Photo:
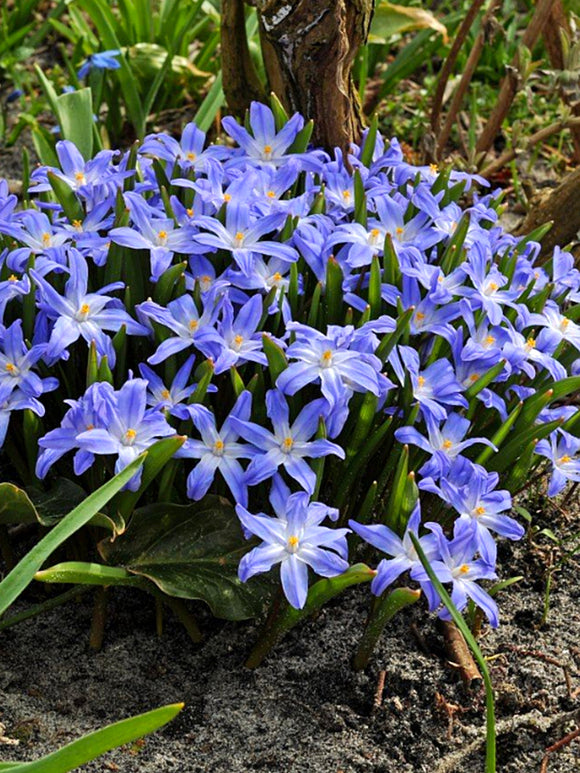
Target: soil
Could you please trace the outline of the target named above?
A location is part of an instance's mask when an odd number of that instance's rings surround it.
[[[274,773],[444,773],[484,771],[484,696],[481,688],[466,690],[446,658],[440,631],[421,603],[399,614],[385,633],[367,670],[356,674],[349,665],[366,618],[369,591],[359,587],[324,609],[318,618],[292,630],[255,672],[242,665],[259,631],[258,623],[226,623],[210,619],[201,605],[191,604],[207,638],[201,645],[193,645],[178,622],[167,616],[163,636],[156,636],[154,603],[137,591],[115,590],[111,595],[104,647],[97,654],[88,649],[88,633],[92,611],[91,594],[1,633],[0,645],[0,753],[2,759],[31,760],[105,724],[170,702],[185,701],[186,708],[170,725],[137,744],[116,750],[82,769],[88,771],[121,771],[125,773],[246,773],[253,770]],[[495,688],[498,725],[498,770],[502,773],[538,772],[546,749],[580,725],[580,594],[578,557],[569,558],[554,572],[547,623],[540,628],[548,563],[561,560],[560,547],[538,534],[520,544],[500,543],[501,577],[525,576],[499,596],[502,620],[499,630],[484,629],[480,644],[489,661]],[[549,528],[560,536],[577,532],[578,519],[564,508],[533,515],[535,528]],[[550,755],[548,773],[580,772],[580,742],[579,738]],[[381,706],[374,706],[380,671],[386,672]]]

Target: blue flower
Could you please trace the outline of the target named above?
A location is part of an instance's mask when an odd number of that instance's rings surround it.
[[[376,596],[381,595],[404,571],[411,570],[411,576],[414,580],[416,573],[422,566],[410,537],[411,533],[417,537],[421,521],[420,503],[418,502],[410,516],[405,532],[402,538],[384,524],[365,525],[350,519],[349,525],[364,541],[386,554],[390,558],[381,560],[377,567],[377,573],[371,584],[371,590]],[[420,544],[428,559],[432,560],[436,555],[436,541],[432,535],[425,535],[420,538]]]
[[[215,340],[215,371],[218,375],[236,364],[252,361],[264,366],[268,363],[266,356],[262,351],[262,333],[258,331],[263,311],[263,304],[260,295],[253,295],[249,301],[242,306],[235,318],[231,302],[226,298],[222,305],[222,319],[218,326],[218,335]]]
[[[148,329],[134,320],[125,310],[120,301],[104,294],[108,290],[123,287],[118,283],[104,287],[95,293],[88,293],[88,269],[87,262],[78,250],[70,249],[68,255],[70,276],[65,286],[64,296],[60,296],[48,281],[32,269],[30,274],[40,289],[41,297],[40,307],[54,323],[44,356],[49,363],[61,359],[69,359],[67,348],[82,336],[89,344],[94,341],[99,355],[108,357],[109,364],[113,367],[115,363],[115,351],[110,338],[102,331],[107,330],[117,331],[124,326],[128,335],[148,335]]]
[[[427,414],[426,420],[428,439],[423,436],[413,427],[403,427],[395,431],[395,437],[400,443],[416,445],[424,451],[431,455],[431,459],[421,467],[418,472],[421,476],[438,478],[446,475],[449,471],[451,464],[465,448],[475,444],[483,444],[497,451],[497,449],[489,439],[482,437],[464,439],[470,427],[470,421],[456,413],[451,413],[440,428],[439,422],[433,419],[431,415]]]
[[[200,314],[191,295],[183,295],[170,302],[166,308],[152,301],[147,301],[141,304],[137,308],[139,315],[146,318],[150,318],[173,331],[176,335],[168,338],[161,343],[154,354],[147,359],[150,364],[157,364],[165,360],[169,357],[192,346],[198,348],[208,357],[214,356],[215,346],[219,346],[220,340],[213,326],[218,313],[213,297],[210,293],[205,301],[203,312]]]
[[[195,356],[191,355],[177,372],[169,388],[165,385],[163,381],[153,370],[143,363],[139,365],[141,376],[148,381],[147,405],[162,410],[166,410],[172,415],[183,419],[188,417],[187,409],[182,403],[189,398],[196,388],[196,384],[189,384],[190,377],[194,362]]]
[[[308,565],[318,576],[333,577],[348,569],[346,535],[349,529],[333,529],[319,525],[326,516],[324,509],[318,507],[313,511],[308,494],[300,492],[288,496],[284,517],[270,517],[262,513],[256,515],[250,514],[241,504],[236,507],[237,514],[246,531],[259,537],[264,542],[242,557],[239,567],[239,577],[244,582],[256,574],[267,572],[276,564],[281,564],[280,571],[282,588],[287,599],[294,608],[303,609],[308,593]]]
[[[552,433],[549,440],[542,440],[538,442],[535,449],[536,453],[549,459],[552,463],[552,474],[548,490],[548,496],[553,497],[562,491],[568,481],[580,482],[580,457],[578,453],[580,449],[580,439],[565,431],[559,430]]]
[[[147,381],[143,379],[130,379],[118,391],[113,394],[106,408],[107,416],[106,428],[93,427],[77,435],[76,440],[82,449],[93,454],[106,455],[117,455],[115,473],[119,472],[127,466],[140,454],[161,438],[176,435],[175,431],[167,422],[162,412],[147,407]],[[131,479],[127,485],[128,490],[137,491],[141,481],[141,469]]]
[[[290,364],[278,377],[276,385],[283,393],[293,395],[309,383],[320,381],[322,393],[332,407],[341,402],[345,396],[355,391],[369,391],[378,396],[381,390],[378,375],[381,369],[381,361],[373,355],[349,350],[354,329],[330,325],[327,336],[308,326],[290,322],[286,329],[296,333],[296,341],[289,346],[286,353],[288,358],[299,360]]]
[[[452,583],[451,600],[460,611],[466,607],[469,597],[485,613],[492,627],[499,626],[499,615],[497,605],[490,595],[475,582],[482,579],[497,579],[494,568],[482,558],[474,559],[474,555],[478,549],[477,530],[474,522],[459,519],[455,522],[453,540],[447,540],[440,525],[436,523],[426,524],[436,539],[437,558],[429,560],[433,571],[441,583]],[[414,571],[414,579],[420,582],[429,602],[430,611],[434,611],[442,604],[439,595],[423,567]],[[438,615],[443,619],[451,619],[447,609],[442,609]]]
[[[248,485],[253,486],[273,476],[281,465],[310,495],[315,491],[316,475],[306,462],[304,458],[316,458],[333,454],[343,459],[345,455],[343,449],[339,446],[324,439],[310,440],[317,430],[320,418],[328,414],[328,405],[325,399],[318,399],[305,406],[291,426],[288,405],[284,396],[277,390],[269,390],[266,396],[267,413],[274,428],[273,433],[255,423],[233,419],[233,426],[239,431],[240,435],[263,453],[253,458],[246,472],[246,481]]]
[[[38,416],[44,416],[45,410],[43,405],[34,397],[25,394],[19,389],[12,389],[10,385],[0,385],[0,448],[3,446],[5,441],[11,414],[14,410],[30,410]]]
[[[238,460],[252,458],[257,452],[254,447],[236,442],[240,434],[234,426],[233,418],[248,421],[251,411],[251,393],[243,391],[218,432],[214,415],[204,406],[196,404],[188,406],[189,415],[201,436],[202,440],[188,439],[176,454],[176,458],[192,458],[200,460],[187,478],[187,494],[190,499],[199,500],[207,493],[214,479],[216,471],[220,471],[236,502],[246,506],[248,497],[244,471]]]
[[[171,264],[174,253],[189,254],[203,252],[193,240],[193,230],[187,227],[176,228],[174,222],[171,218],[159,217],[138,194],[130,192],[125,194],[125,200],[130,211],[132,220],[136,228],[124,227],[113,228],[110,232],[110,238],[114,243],[136,250],[149,250],[151,269],[151,280],[156,282]]]
[[[82,397],[78,400],[65,400],[70,407],[63,418],[60,427],[50,431],[39,439],[40,452],[38,456],[36,467],[36,476],[41,479],[45,478],[52,466],[63,456],[70,451],[74,450],[75,454],[73,462],[75,475],[80,476],[94,464],[94,454],[82,447],[78,439],[79,435],[95,429],[106,429],[109,423],[110,405],[115,401],[113,387],[105,382],[97,382],[90,386]]]
[[[462,395],[463,388],[457,379],[451,363],[445,359],[439,359],[423,370],[420,365],[419,356],[415,350],[407,346],[399,346],[398,348],[404,369],[394,352],[390,360],[401,383],[405,383],[405,371],[409,376],[411,381],[413,397],[417,400],[424,416],[430,416],[437,421],[444,420],[447,416],[446,406],[456,406],[467,407],[468,403]]]
[[[517,521],[505,513],[512,508],[512,499],[508,490],[496,490],[500,476],[496,473],[488,473],[482,466],[473,464],[467,460],[461,460],[462,464],[457,462],[452,465],[447,476],[440,480],[440,496],[453,507],[462,519],[474,522],[476,527],[476,537],[481,555],[488,564],[496,565],[497,546],[492,532],[512,540],[519,540],[524,536],[525,530]],[[455,481],[455,470],[460,466],[464,467],[459,480]]]
[[[51,377],[42,379],[31,369],[41,359],[46,349],[46,344],[37,344],[29,349],[25,344],[22,331],[22,320],[17,320],[0,335],[0,387],[18,388],[25,395],[31,397],[38,397],[45,392],[55,390],[58,386],[58,379]]]
[[[105,50],[107,51],[98,52],[90,55],[81,66],[77,73],[77,77],[81,80],[85,79],[93,68],[101,70],[115,70],[121,68],[121,64],[117,59],[121,54],[121,50]]]
[[[298,114],[294,114],[280,131],[276,131],[274,115],[270,108],[257,102],[252,102],[250,108],[250,126],[253,132],[253,136],[244,128],[237,123],[233,117],[229,116],[222,119],[223,128],[238,144],[244,151],[241,160],[262,165],[279,166],[295,156],[288,156],[286,152],[295,140],[298,133],[304,126],[304,119]],[[311,154],[302,154],[305,163],[316,172],[321,165],[315,162],[315,157]]]
[[[296,250],[287,244],[271,240],[262,240],[263,236],[281,228],[285,220],[285,213],[276,213],[257,219],[252,219],[249,205],[244,202],[229,201],[226,208],[225,225],[215,218],[204,216],[197,217],[196,224],[212,233],[200,232],[193,237],[198,245],[231,252],[234,259],[241,270],[249,275],[252,271],[254,253],[276,257],[289,263],[296,262],[299,256]]]

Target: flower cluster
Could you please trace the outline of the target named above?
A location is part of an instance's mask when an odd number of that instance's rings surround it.
[[[104,475],[112,458],[118,471],[158,439],[176,434],[188,436],[176,457],[171,496],[199,500],[209,492],[231,492],[244,533],[262,541],[242,558],[238,572],[244,581],[279,564],[284,593],[295,608],[306,604],[310,568],[315,575],[333,578],[348,567],[346,534],[352,531],[384,554],[371,587],[379,595],[405,572],[422,587],[432,609],[440,609],[440,599],[416,555],[409,534],[417,534],[440,581],[452,584],[453,601],[462,609],[470,597],[497,625],[497,605],[477,582],[495,578],[496,538],[520,539],[524,529],[509,515],[512,495],[533,470],[551,463],[550,496],[580,477],[580,416],[566,398],[580,387],[580,276],[569,253],[557,249],[547,263],[539,264],[539,243],[506,234],[498,223],[499,195],[469,190],[478,177],[409,164],[395,138],[386,144],[374,130],[346,157],[308,149],[308,128],[297,114],[283,124],[267,106],[253,103],[247,129],[226,117],[222,127],[238,145],[209,145],[196,126],[187,126],[180,141],[163,133],[147,136],[136,154],[104,151],[87,161],[69,141],[56,143],[60,168],[39,167],[32,174],[30,193],[37,197],[24,207],[0,184],[0,323],[0,438],[19,445],[18,410],[36,413],[39,452],[35,472],[39,479],[73,468],[75,476]],[[419,498],[431,518],[422,524]],[[468,205],[457,203],[469,191]]]

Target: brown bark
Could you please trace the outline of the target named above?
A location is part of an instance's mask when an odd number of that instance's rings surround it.
[[[545,257],[550,255],[556,245],[563,247],[575,239],[580,229],[580,209],[578,205],[578,199],[580,192],[580,167],[566,177],[562,183],[548,196],[539,203],[531,208],[522,224],[518,228],[517,235],[524,235],[541,225],[549,221],[553,221],[553,226],[542,240],[542,246],[541,255]]]
[[[256,0],[264,58],[270,86],[289,112],[299,111],[306,119],[314,119],[313,143],[330,151],[337,147],[347,150],[350,142],[359,140],[364,125],[360,101],[350,72],[358,49],[366,40],[374,6],[374,0]]]
[[[245,21],[244,0],[222,0],[221,23],[221,56],[223,89],[229,109],[238,116],[243,116],[252,100],[265,101],[265,95],[251,58],[245,28]]]
[[[572,40],[571,28],[561,0],[554,0],[549,20],[544,29],[543,36],[546,48],[552,67],[560,71],[565,69],[564,55],[561,36],[562,32],[567,36],[568,40]],[[580,127],[570,127],[574,146],[574,158],[576,162],[580,161]],[[580,104],[572,99],[565,89],[560,89],[562,100],[571,107],[574,116],[580,116]]]

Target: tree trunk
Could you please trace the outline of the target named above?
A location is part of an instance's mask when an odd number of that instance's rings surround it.
[[[289,112],[299,111],[305,118],[314,120],[313,143],[332,152],[336,146],[346,150],[351,142],[359,140],[364,125],[361,105],[351,74],[351,69],[359,47],[366,40],[374,6],[374,0],[251,0],[258,13],[262,48],[270,90],[274,92]],[[254,92],[253,84],[244,92],[242,86],[248,59],[240,53],[246,50],[245,31],[240,22],[239,5],[242,0],[223,0],[223,18],[233,19],[233,7],[238,6],[236,34],[226,31],[225,42],[222,32],[222,55],[224,62],[224,89],[229,107],[240,113],[240,107],[248,107]]]
[[[580,228],[580,209],[577,204],[580,191],[580,169],[577,169],[566,177],[560,185],[543,200],[531,208],[522,224],[517,229],[516,235],[524,235],[547,222],[552,221],[554,225],[542,240],[541,258],[548,258],[556,245],[565,246],[576,239]]]

